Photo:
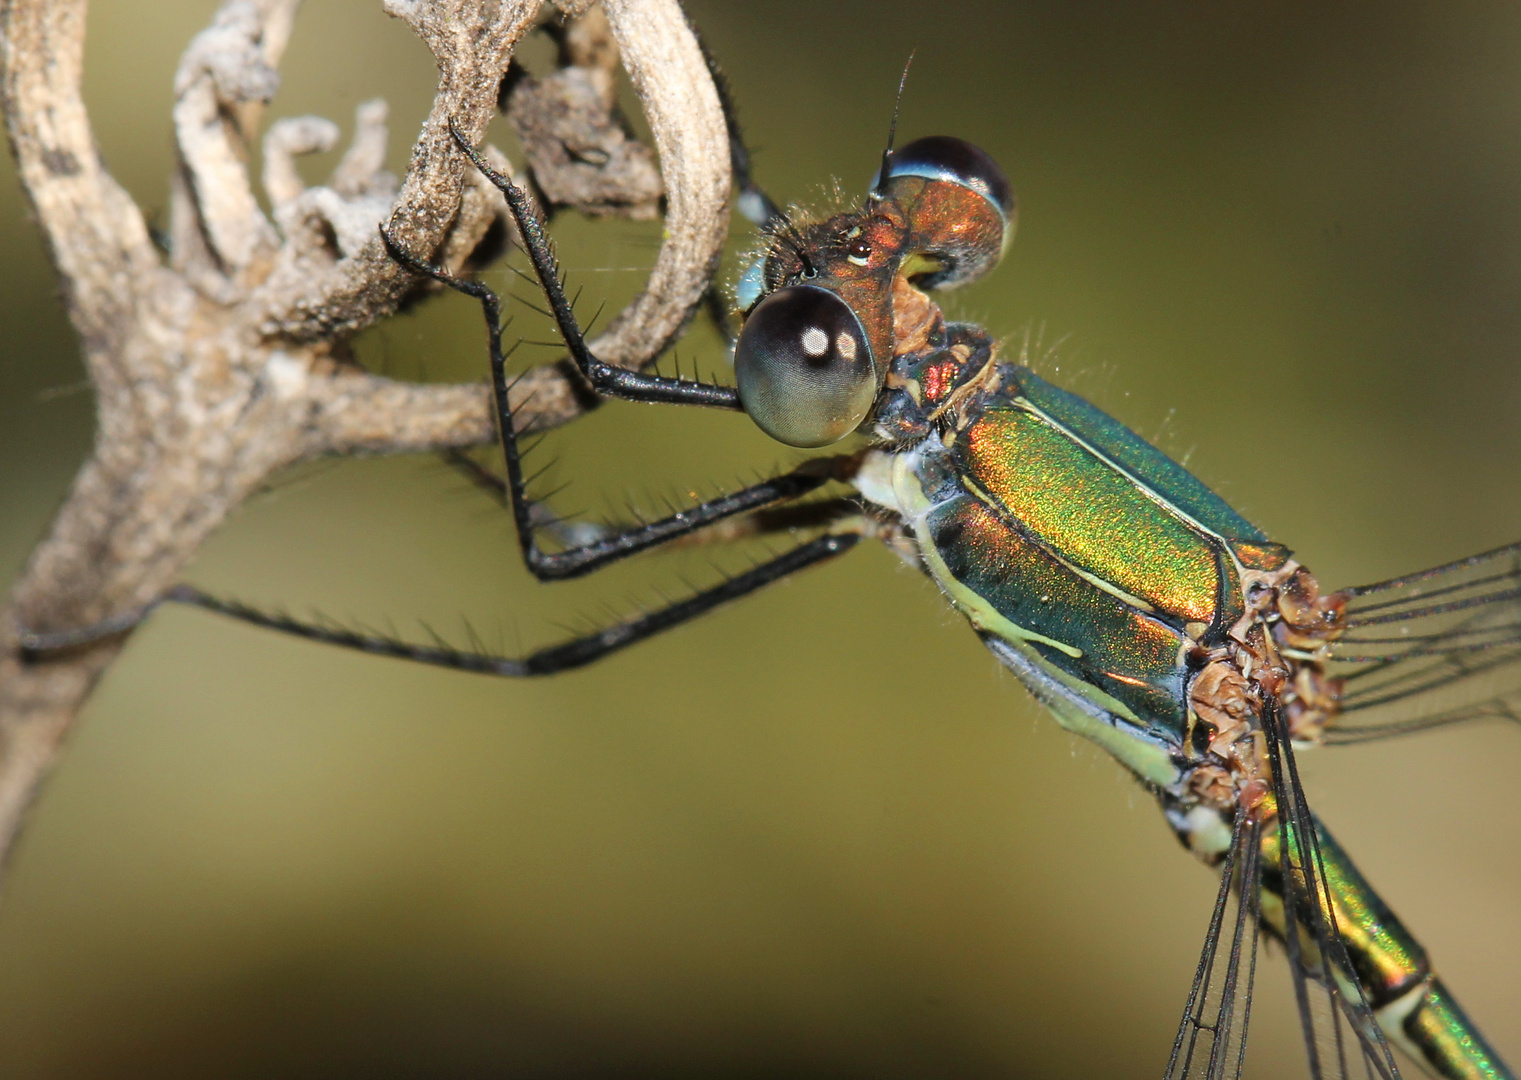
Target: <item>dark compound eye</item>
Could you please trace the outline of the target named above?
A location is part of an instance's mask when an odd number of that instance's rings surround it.
[[[735,365],[739,397],[744,408],[761,429],[779,441],[796,447],[817,447],[836,442],[857,428],[869,412],[877,393],[876,370],[863,327],[851,308],[836,294],[818,286],[802,284],[780,289],[759,303],[748,316],[736,345]]]
[[[888,165],[888,179],[897,176],[918,176],[957,183],[981,194],[996,206],[1007,222],[1015,210],[1015,199],[1007,176],[990,155],[971,143],[951,136],[930,136],[916,140],[893,152]]]
[[[878,197],[893,197],[896,191],[912,196],[904,205],[913,237],[900,270],[920,289],[954,288],[985,275],[999,262],[1014,233],[1018,206],[1005,173],[987,153],[966,141],[948,136],[934,136],[915,140],[892,154],[885,164],[886,175],[873,186]],[[929,182],[916,184],[901,183],[913,179]]]

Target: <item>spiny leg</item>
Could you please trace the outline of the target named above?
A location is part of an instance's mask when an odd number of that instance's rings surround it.
[[[701,34],[694,32],[716,90],[725,122],[730,147],[731,169],[738,192],[737,204],[741,214],[765,232],[785,221],[784,213],[768,194],[755,183],[751,169],[751,156],[738,121],[737,111],[727,79]]]
[[[692,29],[717,92],[729,142],[732,174],[738,194],[737,205],[741,214],[764,233],[785,221],[784,212],[756,182],[753,175],[751,154],[739,123],[737,110],[727,78],[697,27],[693,24]],[[703,292],[702,305],[704,313],[731,350],[737,339],[737,331],[732,322],[729,302],[721,286],[715,281]],[[498,477],[482,468],[476,460],[460,451],[450,450],[442,455],[447,463],[461,471],[477,485],[500,494],[505,502],[508,497],[507,484]]]
[[[769,503],[796,498],[821,485],[811,463],[795,472],[701,504],[657,522],[628,529],[554,554],[543,553],[534,542],[535,504],[527,499],[512,414],[508,402],[498,300],[484,285],[459,281],[405,252],[382,230],[392,255],[410,268],[475,297],[482,303],[489,333],[493,381],[508,478],[506,484],[527,566],[541,579],[557,579],[587,573],[612,561],[684,535],[732,515],[746,513]],[[543,226],[526,191],[491,167],[452,124],[451,135],[476,168],[504,194],[572,359],[596,391],[635,400],[738,408],[737,394],[730,388],[643,375],[597,361],[588,348],[570,305]],[[750,159],[725,77],[699,35],[704,60],[715,83],[725,121],[741,212],[765,231],[788,223],[785,214],[752,179]],[[710,286],[703,299],[721,334],[733,339],[722,297]],[[474,461],[457,454],[452,462],[469,470]],[[488,474],[476,468],[471,479],[489,485]],[[845,468],[844,480],[853,469],[853,462],[839,461]]]
[[[471,145],[453,124],[449,129],[457,144],[486,179],[501,191],[516,221],[522,241],[574,364],[596,393],[641,402],[704,406],[741,411],[737,391],[733,387],[648,374],[603,362],[592,354],[572,310],[544,227],[526,190],[495,170]],[[494,317],[500,306],[490,290],[477,283],[459,281],[403,250],[383,227],[382,232],[392,256],[417,273],[424,274],[482,301]]]
[[[857,500],[845,497],[794,505],[768,506],[777,500],[767,494],[786,484],[796,483],[804,494],[829,480],[829,475],[806,475],[809,466],[853,463],[855,458],[823,459],[806,463],[799,470],[650,524],[628,527],[568,551],[541,557],[552,560],[566,555],[583,559],[583,565],[568,572],[538,575],[553,579],[573,577],[658,544],[730,542],[792,530],[832,526],[835,531],[666,610],[684,609],[714,596],[676,621],[683,621],[821,559],[845,551],[863,535],[878,533],[877,524],[861,512]],[[190,585],[178,585],[153,600],[84,627],[48,632],[23,632],[20,636],[21,651],[27,660],[36,661],[123,634],[135,628],[164,602],[191,604],[261,626],[361,650],[472,670],[495,671],[479,655],[441,648],[423,649],[398,641],[305,622],[213,597]],[[462,455],[449,459],[452,463],[469,462],[465,470],[475,484],[506,497],[510,485]],[[515,506],[531,517],[543,508],[520,496]],[[754,580],[766,567],[786,566],[773,577]],[[790,561],[803,551],[815,551],[815,556],[793,566]],[[647,623],[662,613],[658,612],[621,626]],[[663,623],[631,640],[638,640],[667,627]],[[462,663],[443,658],[447,655],[467,658]],[[546,527],[537,520],[528,527]],[[519,520],[520,538],[526,528]]]
[[[751,169],[751,156],[742,131],[728,80],[695,25],[693,29],[718,95],[730,146],[731,168],[738,193],[739,212],[764,232],[782,226],[787,220],[784,212],[755,181]],[[725,531],[725,539],[805,526],[832,514],[805,508],[782,508],[778,517],[757,529],[753,511]],[[499,495],[510,506],[510,484],[461,451],[448,451],[443,455],[446,462],[465,474],[475,485]],[[732,349],[738,335],[731,323],[728,302],[716,282],[703,293],[702,305],[712,324]],[[586,535],[581,524],[569,529],[542,504],[530,502],[530,516],[535,530],[555,532],[557,526],[563,536]],[[470,148],[462,143],[462,149],[503,192],[510,181],[494,173]],[[588,526],[600,541],[615,533],[633,531],[625,526]],[[696,542],[708,542],[718,537],[718,531],[703,525]],[[438,279],[431,266],[420,270]],[[494,333],[495,321],[488,314],[488,322]],[[414,260],[402,258],[410,267]]]
[[[807,494],[832,479],[847,479],[854,469],[855,457],[816,459],[791,472],[699,504],[657,521],[558,552],[545,552],[536,544],[534,507],[527,493],[506,371],[506,355],[501,346],[500,301],[484,284],[460,280],[406,252],[385,230],[381,230],[392,256],[410,269],[473,297],[481,304],[487,327],[492,379],[511,504],[525,565],[541,580],[557,580],[578,576],[731,516]],[[728,407],[737,401],[732,388],[647,375],[603,363],[591,355],[566,299],[548,242],[525,192],[489,166],[455,131],[455,137],[478,168],[503,192],[516,218],[527,249],[573,360],[595,390],[632,400]]]
[[[738,341],[738,333],[733,324],[730,314],[730,305],[722,287],[715,282],[708,287],[703,294],[702,307],[710,322],[723,340],[731,358]]]
[[[381,233],[391,255],[410,269],[477,299],[487,323],[493,390],[508,476],[506,486],[526,565],[540,579],[572,578],[729,518],[806,495],[833,479],[848,480],[859,463],[858,455],[815,459],[788,473],[675,513],[658,521],[599,535],[592,542],[553,553],[542,552],[534,542],[536,506],[527,496],[501,343],[500,299],[486,285],[457,279],[407,253],[383,227]],[[738,408],[732,388],[643,375],[600,363],[587,350],[558,280],[547,242],[522,191],[494,172],[466,145],[466,152],[507,195],[528,242],[530,252],[577,365],[595,389],[629,399]],[[83,628],[21,635],[23,651],[34,661],[130,631],[163,601],[190,603],[274,628],[321,640],[347,639],[353,647],[405,656],[409,646],[314,626],[219,601],[190,586],[179,586],[153,601]],[[477,469],[473,478],[480,484],[488,474]],[[754,572],[734,580],[739,583],[752,580]]]
[[[733,180],[738,193],[736,205],[740,213],[764,234],[781,225],[785,219],[783,211],[755,181],[751,169],[751,156],[740,125],[731,89],[726,77],[696,26],[693,30],[717,92],[728,136]],[[732,351],[737,341],[737,332],[732,323],[729,302],[722,289],[715,281],[705,292],[703,298],[704,312]]]
[[[467,467],[476,483],[509,495],[526,564],[540,579],[578,576],[658,544],[678,539],[735,515],[747,516],[721,536],[709,528],[712,539],[728,539],[819,524],[835,517],[845,499],[803,508],[768,519],[756,515],[757,509],[803,496],[832,479],[849,479],[857,458],[819,458],[783,475],[659,520],[598,537],[594,542],[554,553],[542,553],[533,542],[535,504],[527,499],[501,343],[500,300],[486,285],[457,279],[408,253],[383,226],[380,233],[391,255],[408,268],[477,299],[487,322],[494,396],[508,474],[505,486],[461,454],[448,457],[452,464]],[[595,392],[629,400],[740,409],[733,387],[647,375],[603,363],[591,354],[566,297],[543,226],[525,192],[490,167],[451,124],[451,133],[462,150],[506,198],[574,363]],[[377,652],[410,656],[415,647],[377,637],[349,633],[268,614],[208,596],[192,586],[182,585],[146,604],[85,627],[47,633],[22,633],[22,651],[33,660],[129,632],[163,601],[189,603],[272,628]],[[720,92],[744,208],[764,207],[761,215],[746,214],[764,227],[786,218],[749,176],[749,159],[725,84]],[[731,581],[663,611],[700,613],[721,602],[737,587],[739,596],[765,583],[750,584],[769,567],[779,567],[807,551],[844,542],[827,535]],[[664,628],[660,612],[619,626]],[[449,664],[445,656],[473,656],[441,648],[433,658],[418,652],[414,659]],[[722,77],[709,56],[710,69],[721,84]],[[704,300],[718,309],[711,289]],[[601,640],[613,630],[580,641]],[[480,667],[470,661],[450,666]],[[860,535],[848,535],[849,547]]]
[[[702,546],[807,529],[813,529],[867,515],[858,496],[843,495],[826,499],[765,506],[702,526],[688,534],[665,541],[665,548]],[[542,502],[532,501],[529,508],[538,534],[546,533],[568,546],[591,543],[644,526],[621,522],[600,523],[562,520]],[[506,480],[463,451],[451,450],[441,455],[444,462],[456,470],[475,487],[490,494],[501,505],[510,506],[510,490]],[[884,534],[881,522],[872,522],[865,527],[868,535]]]
[[[311,640],[374,654],[442,667],[515,678],[541,676],[580,667],[702,615],[727,602],[744,597],[781,578],[849,551],[862,538],[859,531],[827,533],[694,595],[604,629],[515,658],[455,648],[443,643],[423,646],[380,635],[304,621],[208,595],[191,585],[178,585],[153,603],[134,611],[131,623],[116,628],[117,632],[141,621],[153,608],[166,601],[195,606],[254,625]],[[54,652],[83,645],[104,635],[88,640],[78,631],[49,635],[28,635],[24,646],[32,653]]]
[[[578,667],[697,617],[729,601],[742,598],[775,581],[850,550],[864,535],[889,539],[892,527],[864,512],[856,499],[844,497],[790,506],[770,507],[726,521],[690,536],[693,543],[731,542],[796,529],[826,529],[821,535],[711,587],[647,613],[518,658],[503,657],[480,650],[456,649],[440,641],[425,647],[391,637],[266,611],[235,601],[216,597],[188,584],[176,586],[146,604],[80,629],[21,635],[21,654],[31,663],[130,631],[165,602],[192,605],[254,625],[315,641],[431,665],[510,677],[530,677]],[[502,495],[505,486],[500,479],[478,467],[470,474],[488,489]]]

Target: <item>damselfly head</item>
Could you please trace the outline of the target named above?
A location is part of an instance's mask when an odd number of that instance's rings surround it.
[[[759,427],[784,444],[813,448],[839,441],[860,426],[871,413],[894,356],[911,348],[900,336],[905,326],[924,327],[924,312],[938,312],[918,290],[954,287],[987,273],[998,262],[1013,233],[1016,209],[1008,178],[986,152],[957,138],[938,136],[921,139],[887,155],[862,208],[815,223],[798,225],[786,218],[770,232],[767,253],[742,277],[738,293],[746,318],[734,351],[739,401]]]

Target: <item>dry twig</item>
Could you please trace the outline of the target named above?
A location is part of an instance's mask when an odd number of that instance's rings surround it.
[[[277,121],[264,136],[263,186],[273,218],[260,209],[245,162],[262,110],[278,89],[277,69],[300,0],[228,0],[186,50],[176,77],[173,122],[180,162],[171,184],[168,260],[151,243],[142,213],[99,161],[80,93],[85,0],[0,0],[0,103],[21,176],[60,279],[97,399],[97,441],[63,505],[0,609],[0,857],[10,850],[23,816],[88,693],[120,648],[119,639],[33,665],[17,654],[19,632],[82,626],[142,604],[167,589],[213,530],[276,470],[316,456],[427,450],[480,444],[494,438],[485,385],[418,385],[373,376],[348,362],[345,342],[391,312],[416,283],[386,256],[376,230],[386,219],[405,247],[457,269],[503,211],[499,195],[469,171],[447,132],[451,118],[472,141],[482,136],[514,47],[538,15],[539,0],[382,0],[387,13],[405,21],[432,51],[440,68],[437,94],[401,182],[383,170],[386,110],[382,101],[360,106],[352,143],[326,186],[304,188],[292,159],[336,145],[337,127],[312,117]],[[603,0],[607,31],[588,19],[570,59],[606,82],[619,52],[646,111],[664,170],[668,233],[646,288],[592,345],[604,360],[633,365],[648,362],[685,325],[711,276],[726,229],[728,154],[723,118],[700,52],[675,0]],[[557,367],[524,378],[525,421],[540,427],[566,422],[588,403]],[[648,176],[598,198],[649,205]],[[620,145],[607,161],[639,159],[638,152]],[[569,15],[585,15],[586,3],[560,3]]]

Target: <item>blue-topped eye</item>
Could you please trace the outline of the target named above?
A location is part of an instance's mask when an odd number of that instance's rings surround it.
[[[903,212],[907,229],[899,271],[912,284],[921,289],[957,288],[984,275],[996,265],[1012,239],[1017,219],[1017,204],[1006,174],[986,152],[963,140],[947,136],[932,136],[916,140],[887,156],[872,189],[872,199],[891,201]]]
[[[759,427],[778,441],[797,447],[819,447],[838,441],[857,428],[873,406],[878,387],[871,349],[859,318],[840,296],[817,285],[799,284],[779,289],[764,299],[748,315],[735,348],[735,372],[740,403]]]
[[[1013,214],[1016,204],[1012,188],[1005,173],[992,157],[978,147],[964,140],[949,136],[930,136],[916,140],[893,152],[887,164],[887,180],[900,176],[916,176],[955,183],[979,193],[997,208],[1007,222]],[[875,191],[883,182],[880,173],[872,186]]]

